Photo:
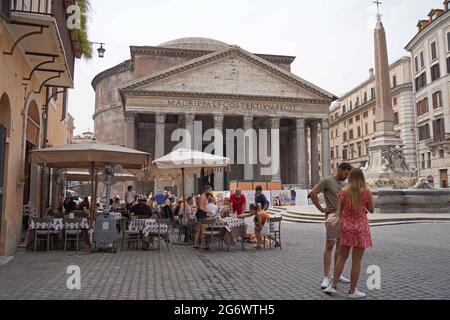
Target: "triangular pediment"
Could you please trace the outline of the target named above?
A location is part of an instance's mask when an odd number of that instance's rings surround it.
[[[193,92],[201,94],[224,94],[248,96],[265,96],[287,98],[333,100],[333,95],[315,86],[287,71],[265,60],[245,51],[238,47],[231,47],[224,50],[210,54],[181,65],[170,68],[156,74],[153,74],[122,86],[121,91],[130,94],[134,92],[169,92],[180,93]]]

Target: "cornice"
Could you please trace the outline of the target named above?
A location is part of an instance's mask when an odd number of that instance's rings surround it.
[[[112,75],[113,75],[124,72],[129,71],[130,69],[131,60],[127,60],[123,62],[98,74],[95,76],[91,83],[92,87],[96,90],[96,87],[99,82],[103,79]]]

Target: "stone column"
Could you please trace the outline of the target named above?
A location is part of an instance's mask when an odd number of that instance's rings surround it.
[[[302,189],[307,189],[307,172],[306,147],[307,141],[306,143],[305,124],[305,119],[296,119],[296,134],[297,156],[297,182]]]
[[[309,123],[311,138],[311,183],[313,187],[319,182],[319,171],[318,140],[318,124],[315,120]]]
[[[248,158],[251,153],[254,151],[250,149],[250,145],[245,141],[244,140],[245,146],[245,154],[244,175],[244,179],[247,180],[253,180],[254,178],[254,165],[250,163]],[[244,117],[244,131],[250,130],[253,129],[253,116],[251,115],[247,115],[245,116]]]
[[[224,189],[224,171],[222,170],[220,171],[216,171],[214,174],[214,190],[217,191],[223,191]],[[223,134],[224,115],[215,115],[214,118],[214,123],[215,129],[219,131]],[[215,154],[220,156],[224,156],[223,143],[223,139],[219,139],[219,142],[216,138],[215,141]]]
[[[277,181],[281,180],[281,167],[280,158],[281,160],[280,153],[280,118],[271,118],[271,150],[272,172],[272,179]]]
[[[190,134],[190,138],[187,139],[185,144],[185,148],[189,149],[193,149],[194,143],[194,130],[195,114],[185,114],[185,121],[186,129]],[[193,194],[194,194],[195,190],[195,177],[193,176],[186,176],[185,178],[186,196],[188,197]],[[182,189],[181,187],[180,190]]]
[[[155,114],[155,150],[154,159],[158,159],[164,156],[165,154],[165,128],[166,114],[162,113],[159,113]],[[160,187],[158,182],[155,178],[154,183],[154,194],[156,195]]]
[[[157,113],[159,114],[155,114],[155,156],[154,154],[155,159],[158,159],[165,155],[165,128],[166,114],[162,113]]]
[[[322,145],[322,176],[323,178],[327,177],[331,175],[331,170],[330,166],[331,158],[330,143],[329,126],[329,122],[327,119],[323,119],[321,123]]]
[[[136,149],[136,114],[129,112],[128,111],[125,115],[125,139],[124,143],[126,148]]]

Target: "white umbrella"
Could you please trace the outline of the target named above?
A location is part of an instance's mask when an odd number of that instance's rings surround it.
[[[152,174],[154,177],[163,176],[172,176],[175,170],[181,170],[183,190],[183,196],[185,199],[185,176],[186,172],[191,173],[198,172],[202,169],[209,169],[213,171],[218,170],[222,170],[230,165],[230,159],[225,157],[188,149],[180,148],[173,152],[154,161],[154,164],[157,166],[157,170],[153,170]]]

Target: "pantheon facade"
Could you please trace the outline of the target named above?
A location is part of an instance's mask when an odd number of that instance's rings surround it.
[[[189,177],[186,188],[187,194],[196,193],[204,182],[213,183],[215,190],[226,190],[230,180],[281,180],[283,184],[308,187],[316,183],[321,175],[326,176],[330,174],[329,106],[336,97],[324,90],[291,73],[291,65],[296,57],[280,55],[253,54],[237,46],[206,38],[182,38],[154,46],[130,46],[131,58],[97,75],[92,83],[96,96],[94,120],[96,139],[101,142],[120,145],[151,153],[155,159],[171,152],[178,143],[170,138],[176,129],[184,128],[193,131],[194,123],[201,122],[203,132],[212,128],[220,130],[225,133],[227,129],[268,129],[279,129],[279,136],[269,138],[268,154],[279,159],[280,170],[269,176],[262,176],[264,164],[233,164],[229,172],[217,172],[209,176]],[[155,186],[151,183],[138,183],[138,191],[151,192]],[[205,148],[209,143],[200,142],[193,145],[197,149]]]

